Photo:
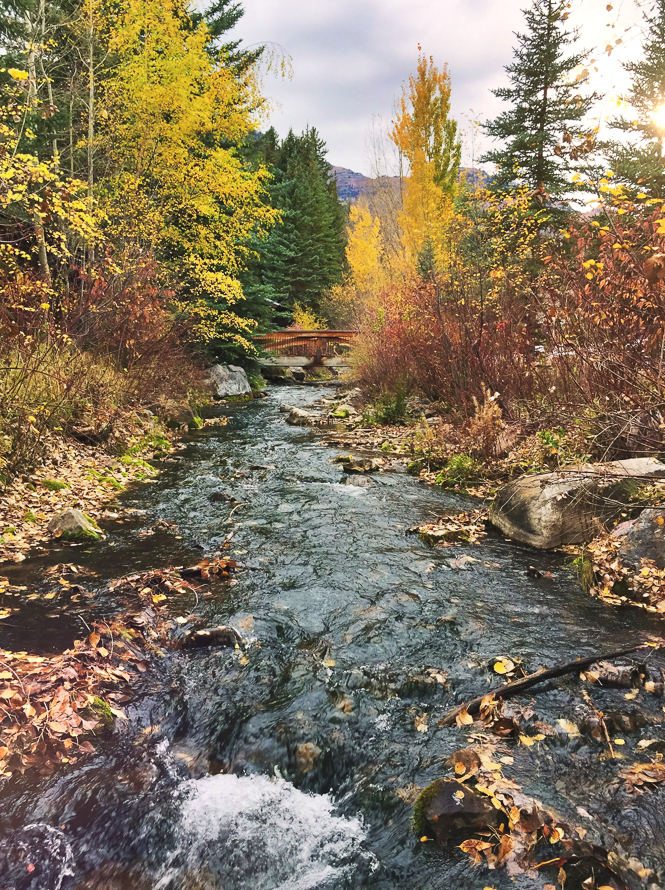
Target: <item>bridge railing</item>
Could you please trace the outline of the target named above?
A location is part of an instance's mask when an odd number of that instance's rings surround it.
[[[333,330],[311,331],[303,331],[288,330],[274,332],[264,335],[258,335],[253,338],[266,352],[276,355],[284,355],[308,357],[318,354],[328,357],[344,354],[349,351],[356,335],[356,331],[339,331]]]

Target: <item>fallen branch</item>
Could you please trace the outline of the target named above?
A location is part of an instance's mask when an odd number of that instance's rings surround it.
[[[517,695],[523,691],[543,682],[586,668],[599,661],[607,661],[649,648],[645,643],[636,646],[604,655],[598,655],[576,660],[550,669],[542,668],[530,675],[503,685],[456,707],[450,711],[438,722],[438,726],[448,726],[454,724],[458,715],[465,708],[470,715],[478,712],[483,701],[488,696],[494,696],[506,699]]]

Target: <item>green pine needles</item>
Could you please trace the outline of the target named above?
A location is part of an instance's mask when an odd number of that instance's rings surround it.
[[[564,135],[575,136],[583,135],[582,122],[596,98],[595,94],[583,95],[581,91],[588,79],[588,72],[577,79],[570,76],[586,59],[587,53],[566,53],[577,36],[577,31],[566,30],[567,3],[559,0],[533,0],[532,6],[524,11],[527,27],[526,33],[517,33],[517,46],[514,50],[514,60],[506,69],[511,85],[493,90],[494,94],[511,106],[483,126],[487,134],[503,143],[502,147],[489,151],[481,160],[495,163],[498,168],[491,184],[494,191],[504,191],[520,184],[548,193],[542,199],[557,198],[572,190],[570,179],[571,165],[570,160],[554,152]]]

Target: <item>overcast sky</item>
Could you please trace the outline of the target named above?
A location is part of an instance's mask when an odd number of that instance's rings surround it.
[[[279,45],[292,59],[293,79],[281,80],[267,74],[263,90],[274,101],[270,121],[283,136],[290,128],[300,132],[308,125],[316,127],[328,144],[330,162],[371,176],[370,131],[390,122],[394,101],[416,66],[419,44],[438,66],[448,63],[452,80],[452,111],[465,132],[464,163],[468,164],[487,144],[481,137],[472,144],[470,121],[494,116],[503,105],[489,90],[506,82],[503,68],[511,59],[515,31],[523,28],[522,8],[531,0],[243,0],[246,12],[233,33],[247,45],[269,42]],[[611,0],[612,10],[607,10],[609,0],[573,0],[569,25],[580,27],[582,46],[593,50],[599,72],[593,71],[595,89],[606,97],[596,114],[616,113],[615,96],[625,83],[619,61],[639,54],[641,13],[636,0]],[[618,38],[622,40],[609,58],[604,51],[609,42],[613,45]]]

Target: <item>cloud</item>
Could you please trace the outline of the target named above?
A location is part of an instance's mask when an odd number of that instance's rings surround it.
[[[452,80],[452,110],[462,126],[475,117],[482,120],[495,115],[503,105],[490,91],[506,82],[504,67],[512,59],[513,32],[524,28],[521,9],[529,0],[245,0],[246,12],[233,33],[247,45],[269,42],[281,45],[292,58],[294,74],[292,81],[266,78],[264,91],[275,103],[270,121],[281,134],[314,125],[328,144],[330,162],[369,174],[371,168],[366,145],[374,114],[389,122],[394,102],[416,65],[419,44],[438,66],[448,63]],[[640,14],[633,2],[617,3],[618,11],[607,11],[608,0],[577,0],[569,21],[582,29],[581,43],[588,48],[602,48],[620,37],[624,40],[609,57],[599,54],[594,86],[607,97],[623,85],[620,58],[634,57],[639,45]],[[471,148],[467,146],[465,162],[469,163]]]

